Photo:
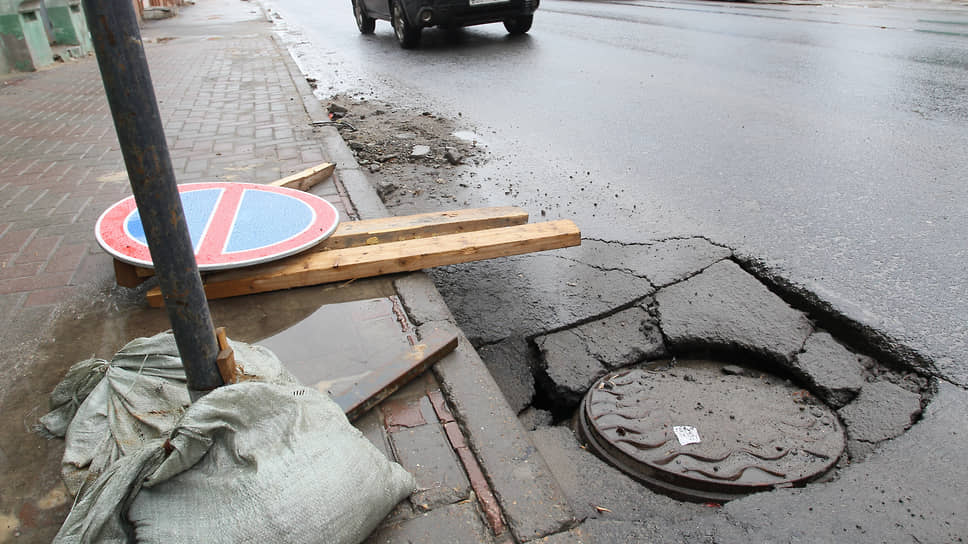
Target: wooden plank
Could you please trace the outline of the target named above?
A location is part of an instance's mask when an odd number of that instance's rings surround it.
[[[333,235],[311,250],[321,251],[408,240],[524,224],[528,222],[528,213],[519,207],[493,207],[428,213],[405,216],[383,218],[341,223]]]
[[[341,223],[333,235],[304,253],[424,238],[433,236],[473,231],[524,224],[528,222],[528,213],[519,207],[491,207],[487,208],[468,209],[365,220]],[[139,279],[135,286],[154,274],[152,269],[140,267],[133,267]]]
[[[332,395],[333,400],[342,408],[351,422],[355,420],[410,381],[421,374],[438,361],[454,350],[458,344],[457,335],[446,334],[435,328],[425,339],[401,355],[398,359],[379,366],[353,381],[352,388]],[[329,395],[332,391],[323,390]]]
[[[209,299],[229,297],[416,270],[427,268],[580,245],[580,229],[569,219],[548,222],[528,224],[419,239],[303,254],[260,266],[211,274],[206,281],[205,290]],[[149,304],[157,307],[162,304],[161,290],[153,289],[147,294]]]
[[[216,363],[224,384],[228,385],[238,383],[239,379],[239,374],[234,355],[234,351],[228,343],[227,336],[224,327],[218,327],[215,332],[220,352],[217,355]]]
[[[113,262],[117,285],[132,288],[136,287],[145,281],[145,278],[137,274],[140,267],[115,259]]]
[[[331,176],[335,168],[335,163],[323,163],[270,183],[268,185],[290,188],[305,191]]]

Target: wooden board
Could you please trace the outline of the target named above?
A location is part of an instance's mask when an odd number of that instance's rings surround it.
[[[243,269],[216,273],[207,276],[205,283],[206,296],[211,299],[243,295],[394,273],[414,271],[427,268],[580,245],[580,230],[570,219],[542,223],[526,224],[465,233],[450,234],[426,238],[306,253],[287,258],[280,261]],[[150,305],[157,307],[163,303],[160,290],[156,287],[148,292],[147,298]]]
[[[116,280],[117,285],[124,287],[134,288],[142,283],[155,272],[153,270],[135,266],[131,264],[119,260],[115,258],[113,262]],[[147,276],[142,276],[140,272],[146,270],[151,273]]]
[[[331,176],[335,168],[335,164],[331,163],[323,163],[317,166],[309,168],[297,173],[270,183],[268,184],[273,186],[284,187],[306,191]]]
[[[479,231],[487,229],[526,224],[528,220],[528,213],[519,207],[493,207],[428,213],[405,216],[381,218],[344,223],[337,230],[335,234],[314,249],[321,251],[432,237],[442,235]]]
[[[376,405],[454,350],[459,343],[456,335],[444,333],[438,329],[434,329],[427,337],[394,360],[376,366],[367,374],[354,378],[352,384],[331,384],[329,389],[323,389],[324,393],[330,394],[335,402],[344,410],[349,420],[353,421]]]
[[[491,207],[419,214],[407,216],[391,217],[341,223],[333,234],[319,245],[310,248],[307,252],[323,251],[383,243],[424,238],[428,237],[524,224],[528,222],[528,213],[519,207]],[[117,284],[127,287],[136,287],[155,272],[151,269],[137,267],[116,261],[115,266]]]

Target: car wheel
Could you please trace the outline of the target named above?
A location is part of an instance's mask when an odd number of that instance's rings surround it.
[[[392,8],[391,21],[396,36],[399,43],[402,48],[407,49],[415,48],[419,45],[421,36],[421,28],[414,26],[408,22],[400,0],[394,0]]]
[[[372,34],[375,29],[375,19],[367,16],[361,3],[362,0],[352,0],[353,9],[355,18],[359,31],[363,34]]]
[[[531,28],[533,21],[533,15],[528,15],[524,16],[519,16],[507,19],[504,21],[504,25],[508,33],[515,35],[519,35],[527,33]]]

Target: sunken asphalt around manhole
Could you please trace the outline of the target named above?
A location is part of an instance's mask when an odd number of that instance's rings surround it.
[[[536,380],[532,417],[540,417],[537,411],[548,410],[548,425],[571,417],[583,446],[627,474],[663,494],[692,501],[720,503],[760,491],[837,480],[836,469],[862,462],[874,449],[903,434],[917,420],[932,388],[929,380],[877,350],[877,359],[859,350],[823,327],[832,323],[791,306],[733,260],[710,248],[694,252],[714,261],[692,274],[667,274],[671,279],[657,288],[615,293],[630,302],[623,304],[605,290],[603,298],[619,307],[529,338]],[[515,361],[518,352],[508,343],[483,349],[488,364],[500,371],[502,360]],[[591,242],[586,246],[607,259],[610,246]],[[513,394],[518,386],[511,380],[502,380],[502,387]],[[585,501],[582,488],[571,489],[578,502]],[[558,468],[562,479],[569,481],[568,468]],[[600,269],[614,270],[620,267],[605,261]],[[659,256],[664,248],[654,247],[651,252]],[[519,409],[528,410],[526,402],[518,401]],[[714,361],[692,359],[713,357]]]

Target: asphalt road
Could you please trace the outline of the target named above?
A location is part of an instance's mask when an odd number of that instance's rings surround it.
[[[941,376],[961,386],[968,384],[968,182],[968,5],[949,2],[842,4],[761,4],[673,1],[591,2],[544,0],[528,37],[509,38],[501,24],[467,28],[455,38],[435,29],[426,30],[421,50],[399,50],[388,23],[378,22],[375,36],[358,34],[348,0],[277,0],[269,8],[281,14],[302,67],[320,80],[320,92],[370,97],[451,117],[478,134],[494,157],[480,172],[484,188],[469,187],[456,196],[472,205],[518,204],[550,218],[574,218],[586,237],[631,242],[697,234],[764,261],[783,276],[815,292],[842,311],[906,343],[935,361]]]

